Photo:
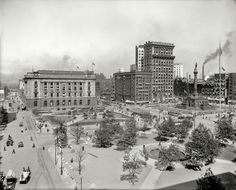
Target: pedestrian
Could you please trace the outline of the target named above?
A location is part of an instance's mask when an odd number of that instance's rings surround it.
[[[45,147],[43,145],[43,150],[45,150]]]
[[[35,145],[34,142],[32,147],[35,148]]]
[[[12,154],[15,154],[15,149],[13,149]]]
[[[6,151],[6,147],[4,145],[4,151]]]

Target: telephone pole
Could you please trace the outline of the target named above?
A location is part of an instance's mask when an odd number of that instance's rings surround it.
[[[220,80],[219,85],[220,85],[219,88],[219,99],[220,99],[219,103],[220,107],[219,117],[221,120],[221,56],[222,52],[221,47],[221,40],[219,43],[219,82]]]

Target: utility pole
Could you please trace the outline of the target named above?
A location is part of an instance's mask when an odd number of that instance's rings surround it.
[[[1,68],[2,62],[2,31],[0,34],[0,76],[1,76],[2,76],[2,72]],[[0,78],[0,89],[1,87],[1,79],[2,81],[1,77]]]
[[[63,175],[63,169],[62,160],[62,156],[63,152],[62,151],[62,147],[61,149],[61,153],[60,151],[61,157],[61,175]]]
[[[222,52],[221,47],[221,40],[219,43],[219,82],[220,80],[219,85],[220,85],[219,88],[219,96],[220,102],[219,100],[220,108],[219,117],[221,120],[221,54],[222,54],[221,50]]]
[[[81,184],[80,182],[81,186],[81,190],[82,190],[82,176],[81,179]]]
[[[55,138],[55,166],[57,164],[56,151],[57,142],[57,138]]]

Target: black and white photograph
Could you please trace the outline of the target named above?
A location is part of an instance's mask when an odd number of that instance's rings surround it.
[[[130,189],[135,190],[236,190],[236,0],[0,0],[0,190],[45,190],[49,189],[90,190]]]

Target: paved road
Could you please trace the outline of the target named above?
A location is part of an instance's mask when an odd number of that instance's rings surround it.
[[[5,174],[9,169],[13,169],[19,178],[22,167],[30,167],[32,172],[32,177],[28,184],[21,184],[17,183],[16,186],[17,189],[40,189],[44,188],[51,189],[63,188],[64,186],[61,179],[59,175],[55,169],[54,164],[49,155],[47,150],[43,150],[42,147],[43,146],[47,147],[53,143],[53,139],[52,135],[43,135],[37,134],[36,130],[31,120],[31,112],[19,112],[17,115],[17,120],[10,123],[7,128],[5,132],[4,138],[1,142],[1,147],[3,159],[3,163],[2,168]],[[13,147],[10,147],[5,147],[8,149],[4,152],[3,147],[7,139],[8,135],[12,136],[15,142]],[[18,141],[23,141],[25,147],[21,148],[17,148]],[[22,120],[24,123],[24,127],[20,127],[19,128],[19,124]],[[36,148],[31,148],[34,141]],[[16,153],[12,154],[13,148],[15,149]],[[33,137],[33,142],[29,138]],[[22,128],[24,132],[20,133]]]

